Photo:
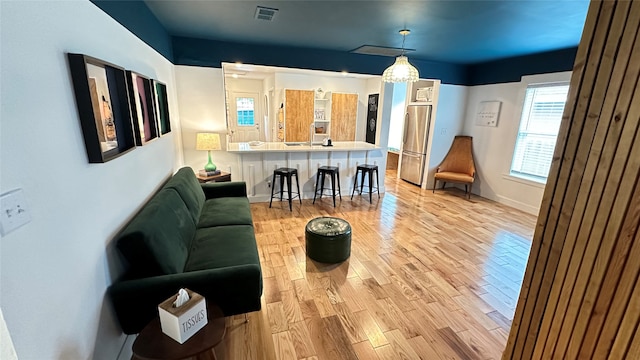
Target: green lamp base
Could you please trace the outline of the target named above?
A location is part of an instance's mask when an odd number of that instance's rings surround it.
[[[208,172],[214,171],[218,168],[217,167],[212,161],[211,156],[211,151],[208,151],[208,163],[205,165],[204,170]]]

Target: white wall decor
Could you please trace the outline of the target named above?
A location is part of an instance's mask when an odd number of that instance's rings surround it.
[[[483,101],[479,103],[477,110],[475,121],[476,125],[481,126],[487,126],[496,127],[500,113],[501,103],[500,101]]]

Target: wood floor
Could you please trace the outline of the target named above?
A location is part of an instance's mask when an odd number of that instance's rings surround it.
[[[267,203],[251,204],[263,272],[264,286],[262,310],[249,314],[249,324],[244,324],[242,315],[227,319],[227,334],[223,343],[215,349],[219,359],[499,359],[505,346],[519,291],[534,229],[536,217],[475,196],[468,200],[457,190],[438,191],[434,194],[395,178],[395,172],[389,171],[386,178],[386,194],[371,204],[366,197],[350,199],[346,194],[335,210],[327,197],[314,205],[307,199],[290,213],[287,202],[275,203],[270,210]],[[316,263],[305,256],[304,227],[309,220],[319,216],[334,216],[346,219],[353,228],[351,257],[344,263],[333,265]]]

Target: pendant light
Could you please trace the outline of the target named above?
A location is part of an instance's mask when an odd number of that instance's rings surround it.
[[[383,82],[389,82],[393,83],[404,82],[416,82],[419,78],[418,70],[408,62],[408,58],[404,55],[405,53],[404,46],[406,35],[410,34],[410,30],[404,29],[399,31],[399,32],[403,37],[401,56],[398,56],[393,64],[384,71],[382,77]]]

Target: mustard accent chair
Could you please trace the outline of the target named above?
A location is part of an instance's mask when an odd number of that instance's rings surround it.
[[[443,190],[447,182],[460,183],[465,184],[465,191],[470,199],[471,190],[475,177],[475,168],[472,150],[472,136],[456,136],[449,151],[442,162],[438,167],[434,176],[434,194],[438,179],[443,182]]]

